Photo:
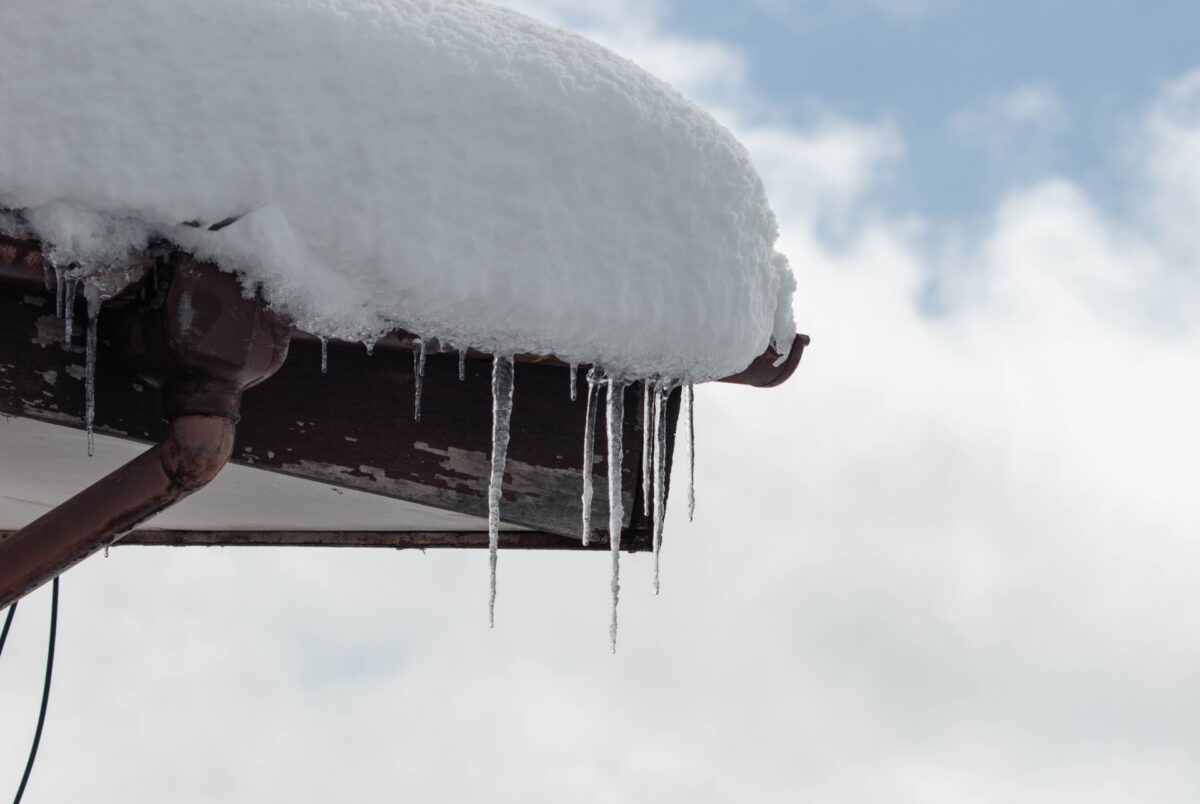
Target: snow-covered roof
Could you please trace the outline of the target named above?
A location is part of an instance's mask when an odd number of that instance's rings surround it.
[[[725,128],[670,87],[598,45],[516,13],[472,0],[7,0],[0,5],[0,207],[18,211],[63,265],[76,262],[84,274],[121,261],[154,238],[162,238],[261,284],[269,301],[315,334],[368,341],[398,326],[455,347],[555,355],[569,362],[594,363],[627,377],[661,376],[696,381],[733,374],[774,343],[786,351],[792,340],[792,275],[776,250],[777,226],[747,152]]]

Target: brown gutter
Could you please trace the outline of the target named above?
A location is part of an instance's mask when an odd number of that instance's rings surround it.
[[[808,335],[797,334],[786,358],[781,360],[780,354],[771,346],[748,366],[737,374],[724,378],[719,382],[746,385],[763,388],[776,387],[788,380],[798,367],[804,351],[811,341]]]
[[[40,243],[35,240],[10,238],[0,235],[0,281],[37,290],[43,286],[44,258]],[[810,342],[808,335],[797,335],[785,361],[779,364],[780,353],[770,347],[741,371],[719,381],[764,388],[778,386],[791,377],[798,365],[804,350]],[[401,330],[396,330],[377,342],[372,348],[383,351],[394,349],[415,350],[421,342],[417,335]],[[541,355],[523,354],[515,357],[518,362],[567,366],[556,358]],[[295,329],[291,336],[298,340],[316,342],[316,336]],[[468,357],[491,360],[492,354],[469,350]]]
[[[804,351],[811,341],[808,335],[797,334],[787,357],[781,361],[781,355],[775,348],[769,347],[742,371],[717,381],[724,383],[737,384],[763,388],[776,387],[790,378],[798,366]],[[396,330],[377,342],[372,348],[379,351],[400,350],[412,351],[419,348],[420,340],[418,336],[402,330]],[[555,357],[542,355],[518,354],[514,359],[520,363],[533,363],[567,368],[568,364]],[[295,340],[305,342],[317,342],[316,336],[297,330],[292,332]],[[493,356],[488,353],[469,350],[467,354],[470,358],[491,360]],[[434,345],[431,353],[445,351]],[[582,370],[589,369],[587,365],[578,367]]]
[[[275,373],[286,358],[290,331],[267,311],[261,298],[244,298],[236,277],[178,255],[161,266],[161,276],[130,290],[127,305],[113,312],[121,317],[124,353],[144,380],[160,388],[171,429],[164,441],[22,529],[0,541],[0,607],[12,603],[211,481],[231,457],[242,392]]]

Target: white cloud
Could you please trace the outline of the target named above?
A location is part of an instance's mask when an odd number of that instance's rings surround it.
[[[992,96],[969,110],[963,112],[956,118],[957,124],[967,129],[977,130],[990,128],[1031,127],[1039,129],[1058,129],[1067,123],[1067,115],[1063,102],[1054,88],[1044,84],[1022,86],[1009,92]]]
[[[866,124],[826,114],[802,132],[778,125],[746,123],[731,117],[730,123],[752,155],[764,178],[773,206],[781,220],[831,225],[838,230],[844,229],[850,216],[864,207],[864,196],[878,185],[892,163],[903,153],[904,145],[898,132],[890,123]]]
[[[1200,498],[1191,487],[1200,448],[1196,263],[1200,198],[1200,72],[1166,85],[1139,122],[1132,176],[1140,215],[1117,215],[1065,176],[1043,176],[1001,198],[982,232],[885,213],[870,202],[879,179],[904,152],[894,126],[826,118],[803,130],[760,121],[717,83],[713,96],[760,163],[800,282],[796,316],[815,341],[793,381],[775,392],[711,386],[700,390],[697,525],[680,516],[681,476],[676,476],[661,599],[649,593],[649,560],[625,562],[621,653],[607,656],[607,563],[595,556],[502,554],[498,629],[486,630],[486,560],[482,555],[124,550],[65,576],[60,653],[46,739],[30,793],[46,800],[297,801],[357,800],[656,802],[1191,802],[1200,797],[1196,679]],[[16,779],[37,704],[46,594],[24,603],[0,670],[0,779]],[[708,45],[658,33],[658,17],[629,3],[604,34],[635,51],[704,53]],[[930,317],[919,302],[931,279],[939,281],[945,312]],[[830,216],[844,228],[835,245],[820,234]],[[711,67],[695,67],[695,88],[713,87]]]
[[[954,115],[950,123],[954,133],[964,140],[981,146],[991,157],[1008,165],[1023,164],[1035,168],[1041,167],[1039,162],[1052,155],[1058,138],[1070,125],[1070,116],[1067,107],[1054,87],[1046,84],[1031,84],[989,97]]]
[[[952,4],[953,0],[843,0],[837,3],[830,0],[750,0],[753,6],[786,21],[797,24],[807,24],[834,16],[852,13],[871,12],[902,20],[911,20],[926,17]]]
[[[744,88],[746,68],[744,56],[734,48],[720,41],[675,35],[663,30],[662,21],[665,14],[665,4],[656,0],[641,2],[625,0],[599,4],[585,0],[520,0],[506,5],[544,20],[573,29],[625,56],[688,95],[727,98],[736,90]]]
[[[1195,210],[1200,208],[1200,68],[1166,85],[1148,113],[1148,121],[1138,145],[1138,152],[1148,154],[1147,188],[1153,199],[1152,220],[1160,226],[1158,233],[1168,240],[1181,258],[1191,260],[1193,268],[1200,256],[1200,237],[1196,235]]]

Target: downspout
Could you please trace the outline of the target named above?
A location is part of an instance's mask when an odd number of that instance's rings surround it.
[[[213,480],[232,454],[242,392],[275,373],[287,355],[289,329],[267,310],[260,297],[245,298],[236,277],[176,255],[155,280],[160,288],[146,304],[121,310],[124,354],[147,381],[160,387],[170,427],[168,436],[159,444],[0,542],[0,608],[9,605]]]
[[[216,416],[183,416],[173,420],[168,438],[1,542],[0,546],[0,608],[24,596],[212,480],[231,456],[235,427],[232,421]]]

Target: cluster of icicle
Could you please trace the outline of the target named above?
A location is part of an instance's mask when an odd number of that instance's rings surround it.
[[[617,614],[620,586],[619,564],[620,542],[624,514],[621,487],[622,439],[624,416],[624,392],[628,383],[618,377],[602,375],[595,367],[587,375],[587,394],[583,459],[582,522],[581,533],[584,546],[590,543],[593,490],[592,469],[594,461],[595,431],[597,402],[601,385],[607,390],[606,418],[610,548],[612,556],[610,646],[615,653],[617,637]],[[665,409],[667,399],[678,383],[664,379],[642,381],[642,480],[643,510],[653,512],[652,544],[654,559],[653,583],[656,595],[660,592],[660,553],[665,517],[665,500],[667,433]],[[683,417],[687,426],[689,453],[688,507],[690,521],[694,514],[694,387],[685,383],[682,392]],[[576,399],[575,382],[578,368],[571,366],[572,400]]]
[[[95,409],[95,383],[97,340],[97,320],[103,298],[100,286],[91,280],[92,276],[80,271],[47,264],[45,268],[45,282],[47,290],[54,289],[56,296],[56,314],[64,323],[64,348],[71,348],[73,339],[74,310],[80,282],[84,284],[83,293],[87,308],[87,325],[85,339],[85,412],[84,417],[88,457],[93,456],[95,451],[94,427]]]
[[[615,653],[617,637],[617,614],[620,586],[620,542],[625,512],[621,491],[624,397],[629,381],[593,367],[588,370],[582,469],[582,507],[581,544],[589,546],[592,534],[593,468],[600,392],[606,391],[606,415],[608,503],[608,528],[612,558],[610,644]],[[665,379],[642,380],[642,483],[643,509],[652,513],[654,569],[653,582],[656,595],[660,590],[660,554],[665,518],[667,428],[666,403],[671,393],[682,385],[682,419],[686,426],[688,449],[688,514],[691,521],[695,509],[694,390],[692,384]],[[492,392],[492,442],[487,499],[488,513],[490,586],[489,591],[489,623],[494,628],[502,487],[510,436],[515,368],[512,356],[493,355]],[[420,339],[414,352],[414,420],[420,422],[422,387],[427,348],[425,341]],[[578,401],[578,364],[570,365],[570,399]],[[466,352],[459,350],[458,380],[466,378]],[[321,370],[327,371],[327,341],[321,338]]]
[[[582,507],[581,540],[588,547],[592,534],[593,469],[600,391],[606,391],[606,415],[608,503],[608,529],[612,562],[610,644],[615,653],[617,638],[617,615],[620,587],[620,543],[625,511],[621,491],[624,396],[629,380],[593,367],[588,370],[582,469]],[[688,521],[694,516],[695,494],[694,386],[667,379],[642,379],[642,485],[643,509],[652,512],[654,569],[653,582],[656,595],[660,590],[660,554],[665,516],[667,428],[666,404],[670,393],[682,385],[682,419],[686,427],[688,448]],[[494,355],[492,380],[493,420],[488,496],[489,565],[490,569],[489,622],[494,628],[500,524],[500,506],[513,406],[514,362],[511,356]],[[94,455],[95,380],[98,315],[103,297],[98,286],[76,271],[54,267],[57,315],[64,320],[64,345],[70,347],[73,335],[73,312],[79,284],[83,281],[87,310],[87,327],[85,343],[85,421],[88,455]],[[420,422],[422,386],[427,350],[425,341],[420,339],[414,354],[415,395],[414,419]],[[570,398],[574,403],[578,398],[577,382],[579,366],[570,365]],[[328,339],[321,337],[321,372],[328,370]],[[466,351],[459,350],[458,380],[466,378]],[[47,266],[47,287],[52,280]]]

